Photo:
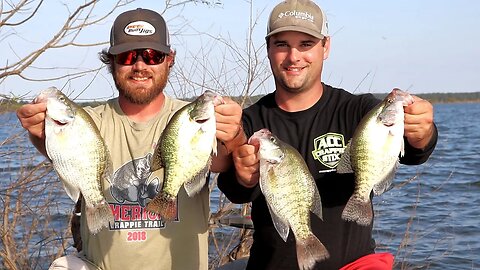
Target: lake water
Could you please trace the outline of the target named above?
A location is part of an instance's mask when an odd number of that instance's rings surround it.
[[[436,104],[434,117],[439,131],[439,138],[437,146],[429,160],[422,166],[401,166],[395,180],[396,187],[383,195],[375,198],[376,217],[375,222],[375,237],[382,250],[387,250],[396,255],[396,269],[480,269],[480,124],[480,103],[469,104]]]
[[[374,198],[376,216],[374,230],[374,236],[378,246],[378,252],[387,251],[395,254],[395,269],[480,269],[480,127],[479,123],[480,103],[467,104],[435,104],[435,119],[439,132],[439,140],[436,148],[430,159],[425,164],[418,166],[401,166],[396,176],[395,187],[383,195]],[[21,128],[14,114],[0,115],[0,153],[2,157],[0,161],[0,195],[3,199],[5,188],[11,181],[16,181],[25,158],[35,153],[26,140],[19,146],[9,142],[8,138],[20,132]],[[70,210],[73,204],[60,189],[57,199],[67,206],[58,208],[59,216],[51,226],[64,226],[66,221],[65,216]],[[212,205],[216,205],[218,200],[218,192],[213,192],[212,197]],[[40,264],[37,269],[46,269]],[[42,160],[40,156],[36,160]]]

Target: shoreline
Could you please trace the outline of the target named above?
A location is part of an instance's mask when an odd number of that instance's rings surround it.
[[[449,93],[420,93],[415,95],[423,99],[427,100],[433,104],[444,104],[467,103],[480,103],[480,92],[470,92],[456,93],[453,92]],[[14,100],[6,98],[2,98],[4,99],[0,99],[0,114],[10,112],[15,112],[20,106],[30,102]],[[253,103],[265,95],[256,95],[254,96],[250,96],[248,104]],[[379,99],[383,99],[388,93],[373,93],[373,95]],[[83,106],[92,105],[91,101],[78,103]],[[238,96],[234,97],[232,95],[232,99],[238,101],[244,99]],[[95,101],[96,104],[100,104],[107,101]],[[189,100],[188,98],[185,100]]]

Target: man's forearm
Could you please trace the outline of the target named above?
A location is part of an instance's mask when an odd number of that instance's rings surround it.
[[[30,134],[29,133],[29,138],[33,146],[43,155],[48,158],[48,157],[45,144],[45,140],[38,137],[34,136]]]

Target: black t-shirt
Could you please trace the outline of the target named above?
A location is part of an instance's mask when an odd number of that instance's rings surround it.
[[[370,94],[354,95],[342,89],[338,89],[324,84],[322,97],[315,105],[306,110],[292,113],[284,111],[277,106],[273,93],[266,95],[257,102],[244,110],[242,118],[245,132],[248,137],[262,128],[267,128],[280,139],[296,148],[304,158],[316,182],[322,200],[323,214],[323,221],[311,214],[311,230],[326,247],[330,254],[330,259],[316,264],[315,269],[337,269],[365,255],[374,253],[375,243],[372,237],[372,226],[361,226],[353,222],[344,221],[341,216],[343,210],[354,189],[354,174],[335,174],[339,158],[363,116],[381,101]],[[242,186],[235,180],[233,171],[220,174],[218,181],[219,189],[234,203],[253,202],[251,215],[255,230],[253,235],[254,241],[250,254],[247,269],[298,269],[294,234],[290,232],[287,242],[283,241],[273,225],[269,211],[259,186],[249,189]],[[433,150],[434,144],[424,152],[406,145],[406,152],[401,162],[407,164],[418,164],[424,162]]]

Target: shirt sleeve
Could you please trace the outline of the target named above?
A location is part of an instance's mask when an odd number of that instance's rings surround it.
[[[243,203],[247,203],[253,201],[261,193],[259,184],[252,188],[247,188],[239,184],[235,174],[234,168],[231,168],[228,172],[220,173],[217,182],[218,187],[232,203],[242,204]]]
[[[103,116],[108,106],[113,106],[114,100],[112,99],[104,103],[94,106],[88,106],[84,107],[84,109],[90,116],[96,125],[96,126],[100,128]]]
[[[252,188],[248,188],[243,186],[238,182],[235,171],[235,166],[231,166],[231,168],[226,172],[220,173],[216,183],[218,187],[232,203],[236,203],[238,204],[251,202],[261,194],[260,186],[258,184]],[[253,133],[250,121],[246,119],[245,114],[242,117],[243,129],[247,137],[247,138]]]
[[[423,150],[412,147],[408,142],[407,138],[404,137],[405,152],[404,156],[400,158],[400,163],[407,165],[417,165],[422,164],[427,161],[430,156],[435,148],[438,140],[438,131],[436,126],[434,123],[434,133],[430,141],[427,146]]]

